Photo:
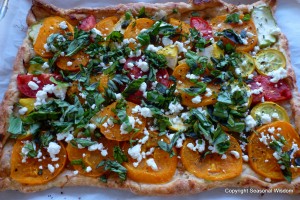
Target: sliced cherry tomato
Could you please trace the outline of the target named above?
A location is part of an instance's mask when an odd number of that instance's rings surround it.
[[[199,17],[191,17],[190,22],[190,24],[192,28],[196,28],[199,32],[201,32],[204,38],[208,40],[209,39],[213,37],[212,32],[212,28],[207,21]]]
[[[96,26],[96,20],[94,16],[92,15],[91,15],[80,22],[82,23],[77,27],[80,29],[85,31],[89,31],[90,30]]]
[[[124,65],[124,70],[128,71],[128,77],[132,80],[137,79],[147,74],[147,72],[143,72],[140,68],[135,65],[135,62],[141,59],[140,57],[135,57],[133,58],[128,58],[125,64]],[[132,65],[133,63],[133,67]]]
[[[144,97],[143,96],[143,92],[139,90],[134,93],[130,95],[126,98],[127,101],[132,102],[136,104],[141,104],[141,102]]]
[[[168,73],[167,69],[159,69],[156,74],[157,83],[158,82],[162,84],[167,87],[171,86],[170,85],[169,77],[169,73]]]
[[[253,82],[250,83],[251,87],[251,91],[262,87],[264,91],[258,94],[252,94],[253,99],[252,102],[254,104],[261,102],[263,96],[265,101],[271,101],[275,102],[290,99],[292,96],[291,89],[289,85],[283,80],[278,81],[278,83],[274,83],[270,82],[271,77],[260,75],[257,76],[253,78]],[[259,83],[261,84],[256,84]]]
[[[55,84],[49,80],[51,79],[49,78],[53,77],[56,79],[61,79],[61,77],[60,75],[50,74],[32,75],[20,75],[20,73],[17,77],[17,83],[19,91],[23,94],[28,97],[36,97],[36,93],[44,87],[44,85],[51,84]],[[28,84],[31,80],[39,86],[37,89],[38,90],[32,90],[28,85]],[[36,77],[38,81],[33,80],[35,79]]]

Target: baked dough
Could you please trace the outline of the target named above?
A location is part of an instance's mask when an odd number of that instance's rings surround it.
[[[122,183],[117,177],[110,177],[107,183],[103,183],[97,178],[93,178],[80,175],[74,175],[73,171],[66,169],[58,176],[54,180],[42,185],[26,185],[18,183],[10,178],[10,157],[14,141],[10,139],[7,132],[9,116],[14,112],[13,106],[18,100],[20,94],[17,88],[16,79],[17,75],[25,72],[25,65],[34,54],[31,42],[27,34],[23,44],[20,48],[14,64],[13,72],[9,86],[2,103],[0,109],[2,116],[0,123],[0,151],[1,155],[0,164],[0,190],[18,190],[22,192],[34,192],[48,189],[54,187],[79,186],[110,187],[109,188],[127,189],[135,193],[146,195],[173,195],[197,193],[219,187],[253,187],[265,189],[272,189],[277,188],[290,189],[295,193],[300,193],[300,177],[296,178],[290,183],[284,181],[273,183],[266,182],[250,168],[247,163],[243,163],[243,171],[241,175],[232,179],[220,181],[207,181],[196,177],[182,168],[180,164],[173,178],[170,182],[163,184],[151,184],[137,183],[129,179]],[[238,10],[247,11],[255,5],[259,5],[263,3],[267,4],[274,10],[276,6],[276,0],[262,0],[250,5],[241,5],[237,6],[225,3],[220,0],[195,0],[188,3],[174,3],[156,4],[138,3],[114,6],[103,8],[87,8],[63,10],[48,4],[41,0],[33,0],[33,4],[31,9],[28,14],[27,21],[28,27],[46,17],[55,15],[61,16],[75,23],[83,19],[92,14],[99,20],[112,15],[123,15],[129,8],[135,15],[142,7],[146,7],[146,12],[155,15],[167,15],[168,17],[173,16],[182,20],[186,20],[192,11],[201,11],[200,14],[208,18],[223,14],[231,13]],[[281,32],[277,44],[279,48],[285,55],[287,59],[287,66],[289,81],[292,88],[293,99],[282,104],[289,112],[292,124],[294,124],[298,132],[300,127],[300,95],[297,88],[295,75],[291,65],[287,38]],[[175,8],[179,11],[175,14],[172,12]]]

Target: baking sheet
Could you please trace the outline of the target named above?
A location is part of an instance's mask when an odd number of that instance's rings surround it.
[[[10,0],[8,10],[6,16],[0,23],[0,102],[2,99],[5,91],[8,85],[14,60],[17,53],[17,49],[21,45],[26,33],[26,15],[31,5],[31,0]],[[32,194],[25,194],[14,191],[10,191],[0,192],[0,199],[6,199],[23,200],[27,199],[34,200],[53,199],[57,200],[94,199],[133,199],[137,200],[156,199],[161,199],[162,197],[149,197],[135,195],[127,191],[123,191],[111,189],[87,187],[74,187],[72,188],[56,188],[45,191]],[[300,84],[300,0],[280,0],[276,14],[276,18],[279,26],[288,38],[290,46],[292,63],[296,72],[299,88]],[[181,197],[163,197],[167,200],[197,199],[271,199],[299,199],[299,196],[291,196],[284,194],[261,194],[260,192],[248,190],[241,190],[220,188],[212,191],[204,192],[200,194],[192,195]],[[104,6],[121,3],[140,2],[139,0],[115,0],[111,1],[87,0],[66,0],[62,1],[58,0],[49,0],[47,1],[63,8],[91,6],[95,7]],[[167,2],[171,0],[144,0],[144,2]],[[241,2],[246,3],[250,1],[235,0],[227,1],[237,3]],[[176,2],[177,0],[172,0]]]

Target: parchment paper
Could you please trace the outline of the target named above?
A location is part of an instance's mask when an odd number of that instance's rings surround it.
[[[238,194],[227,193],[230,191],[234,192],[237,190],[230,190],[222,188],[198,194],[181,197],[148,197],[135,195],[127,191],[123,191],[111,189],[86,187],[75,187],[71,188],[55,188],[50,190],[29,194],[25,194],[14,191],[10,191],[0,192],[0,200],[23,200],[27,199],[34,200],[42,200],[53,199],[57,200],[94,199],[133,199],[137,200],[156,199],[177,200],[188,199],[261,199],[300,199],[300,196],[291,196],[284,194],[261,194],[244,190],[243,195],[241,190]],[[31,5],[31,0],[10,0],[8,10],[6,16],[0,23],[0,101],[1,101],[8,85],[14,60],[17,52],[18,47],[22,44],[22,41],[25,36],[27,27],[25,21],[27,13]],[[288,38],[290,46],[292,63],[297,75],[298,87],[300,86],[300,0],[280,0],[276,14],[276,18],[279,26]],[[54,4],[63,8],[92,6],[97,7],[121,3],[136,2],[140,0],[99,0],[63,0],[47,0]],[[171,0],[143,0],[146,2],[167,2]],[[246,3],[250,1],[235,0],[227,1],[237,3],[241,2]],[[180,0],[172,0],[176,2]]]

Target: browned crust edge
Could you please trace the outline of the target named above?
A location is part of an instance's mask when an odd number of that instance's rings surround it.
[[[12,141],[5,143],[8,136],[6,132],[8,125],[8,120],[9,116],[13,111],[13,104],[18,101],[19,93],[17,87],[16,80],[17,74],[25,72],[24,63],[29,61],[30,55],[32,55],[32,48],[28,37],[26,37],[23,44],[20,48],[14,64],[13,72],[8,89],[0,106],[0,111],[3,117],[0,123],[0,138],[2,142],[0,145],[0,152],[6,152],[2,156],[0,162],[1,167],[0,172],[0,190],[18,190],[22,192],[34,192],[48,189],[54,187],[77,186],[86,186],[105,187],[130,190],[135,193],[146,195],[177,195],[197,193],[219,187],[254,187],[264,189],[271,189],[280,188],[293,190],[293,193],[300,193],[300,177],[297,178],[290,184],[284,181],[275,183],[270,183],[260,180],[260,177],[253,172],[247,164],[243,164],[243,172],[240,176],[233,179],[222,181],[207,181],[198,178],[187,172],[177,171],[173,179],[169,182],[165,184],[158,184],[158,185],[138,183],[128,180],[122,183],[115,177],[110,178],[107,184],[101,183],[98,179],[79,175],[75,176],[70,170],[65,170],[55,179],[44,185],[25,186],[14,181],[9,177],[9,164],[7,164],[11,153]],[[222,2],[221,0],[193,0],[193,4],[179,3],[155,4],[139,3],[114,6],[104,8],[82,9],[77,9],[63,10],[47,4],[42,0],[33,0],[33,5],[28,14],[27,21],[29,26],[43,18],[52,15],[57,15],[65,17],[69,20],[75,22],[91,14],[95,15],[98,19],[112,15],[121,15],[130,8],[135,14],[141,7],[146,6],[147,12],[154,13],[161,9],[170,14],[174,8],[178,9],[179,13],[184,13],[193,10],[216,9],[220,9],[220,12],[231,12],[237,10],[247,11],[248,6],[244,5],[236,6]],[[299,131],[300,124],[300,95],[297,88],[295,75],[291,65],[288,43],[286,38],[282,33],[279,40],[280,45],[287,57],[287,66],[291,84],[293,87],[293,98],[290,103],[291,103],[296,126]],[[276,0],[262,0],[252,5],[258,5],[264,2],[272,7],[274,11],[276,4]]]

